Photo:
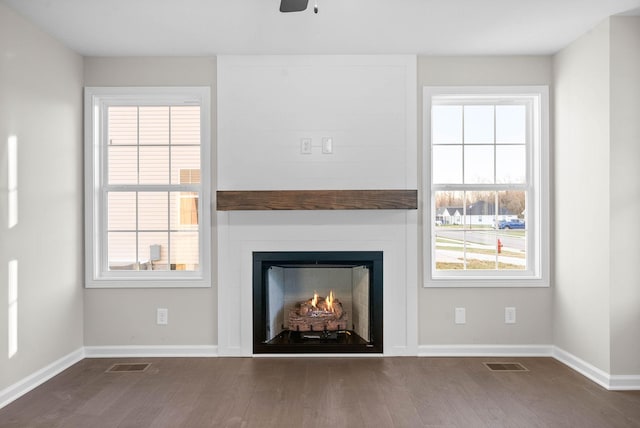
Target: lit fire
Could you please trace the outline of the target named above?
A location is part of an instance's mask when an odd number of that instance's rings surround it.
[[[303,301],[298,302],[289,312],[289,326],[290,331],[306,332],[311,331],[319,332],[322,331],[336,331],[347,330],[349,315],[344,311],[343,306],[339,298],[337,298],[333,290],[330,290],[329,294],[325,297],[318,295],[318,291],[313,293],[313,297]]]
[[[329,296],[327,296],[325,300],[327,307],[327,311],[334,312],[335,312],[335,310],[333,306],[334,299],[334,295],[332,290],[331,289]]]
[[[336,306],[335,306],[338,302],[332,290],[326,298],[319,297],[318,293],[314,292],[313,298],[308,301],[311,307],[319,311],[324,312],[328,312],[337,313]]]

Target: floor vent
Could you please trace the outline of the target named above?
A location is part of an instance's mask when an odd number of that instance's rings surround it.
[[[523,371],[528,371],[528,369],[519,363],[510,362],[506,363],[500,363],[496,362],[494,363],[483,363],[487,368],[492,371],[502,371],[502,372],[506,371],[510,372]]]
[[[106,372],[112,373],[129,372],[144,372],[152,363],[118,363],[111,366]]]

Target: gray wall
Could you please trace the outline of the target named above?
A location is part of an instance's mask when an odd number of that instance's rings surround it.
[[[555,128],[555,198],[554,202],[555,250],[554,343],[560,348],[605,371],[609,371],[609,226],[610,222],[609,199],[609,20],[579,39],[555,56],[554,61],[556,103]],[[583,215],[588,212],[597,212],[597,215]]]
[[[516,345],[547,345],[552,343],[552,292],[550,288],[421,288],[419,292],[419,345],[471,345],[475,344]],[[503,57],[420,57],[418,61],[418,99],[419,159],[422,159],[423,120],[422,103],[422,86],[506,85],[553,85],[551,56],[508,56]],[[504,309],[507,305],[517,308],[517,323],[509,325],[504,324]],[[467,322],[463,325],[455,325],[454,320],[454,307],[466,307]],[[420,168],[421,175],[429,172]],[[424,259],[419,253],[419,261]]]
[[[611,59],[610,78],[611,103],[610,204],[611,235],[610,239],[611,287],[611,374],[640,374],[640,187],[640,170],[638,164],[640,154],[640,17],[613,17],[610,24]]]
[[[211,288],[199,289],[86,289],[84,293],[85,310],[84,323],[85,329],[84,342],[86,346],[170,345],[213,345],[217,343],[217,291],[214,283]],[[212,165],[215,165],[216,105],[216,60],[212,57],[186,58],[127,58],[89,57],[84,60],[84,78],[86,86],[211,86],[212,118]],[[156,326],[156,311],[158,307],[169,308],[169,323],[165,326]],[[216,266],[216,236],[215,228],[212,237],[212,265],[214,279]],[[216,190],[215,167],[212,171],[212,189]]]
[[[82,126],[82,58],[59,43],[0,3],[0,391],[59,359],[81,349],[83,344],[82,295],[83,291]],[[18,261],[18,352],[8,359],[8,309],[7,292],[8,264],[11,259]],[[18,224],[8,228],[8,204],[7,153],[8,137],[17,136],[18,156]]]
[[[640,225],[637,215],[640,211],[640,171],[636,165],[640,155],[640,80],[640,17],[611,17],[556,55],[554,60],[556,85],[556,193],[555,204],[556,268],[554,344],[609,374],[629,375],[640,373],[640,310],[640,291],[638,284],[640,249]],[[598,211],[597,218],[584,213]]]

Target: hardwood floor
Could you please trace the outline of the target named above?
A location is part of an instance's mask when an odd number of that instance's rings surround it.
[[[406,358],[197,358],[119,359],[85,359],[33,391],[0,410],[0,427],[89,427],[423,427],[640,427],[640,392],[613,392],[607,391],[551,358]],[[151,362],[146,372],[105,373],[115,362]],[[482,363],[494,361],[519,362],[529,370],[524,372],[492,372]]]

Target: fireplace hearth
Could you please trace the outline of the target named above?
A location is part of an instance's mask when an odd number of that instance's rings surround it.
[[[277,353],[383,353],[383,309],[383,253],[379,251],[341,251],[337,252],[253,252],[253,350],[254,354]]]

